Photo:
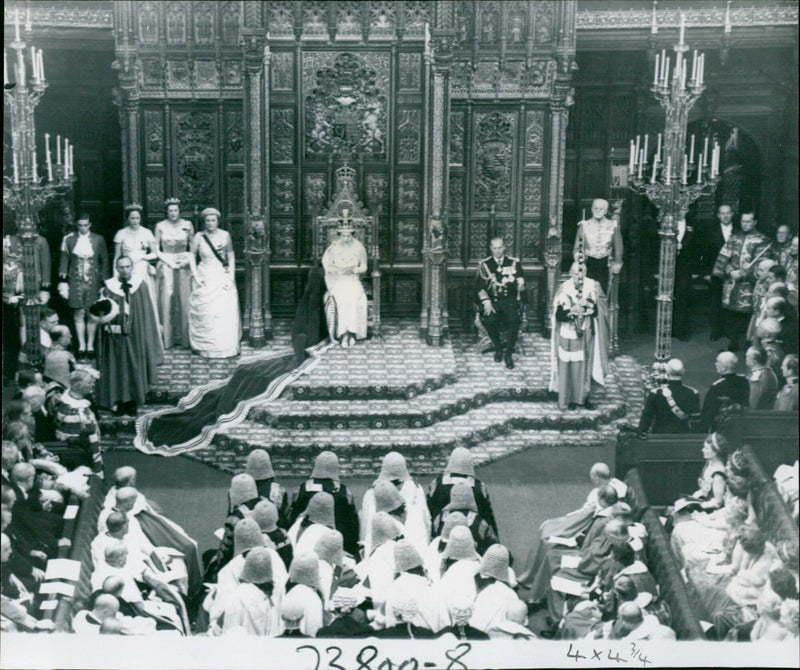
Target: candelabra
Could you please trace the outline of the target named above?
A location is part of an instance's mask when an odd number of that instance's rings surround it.
[[[691,76],[688,76],[689,62],[685,55],[689,47],[684,41],[684,18],[681,14],[680,40],[674,47],[675,55],[674,69],[670,69],[670,59],[665,50],[656,55],[655,72],[651,90],[665,111],[665,126],[662,145],[662,134],[658,133],[657,142],[652,158],[648,153],[649,136],[645,135],[643,146],[640,135],[630,142],[629,182],[632,189],[645,195],[659,210],[660,253],[658,279],[656,339],[654,372],[659,373],[671,355],[672,311],[677,243],[678,223],[684,219],[690,204],[700,197],[712,194],[720,180],[719,171],[720,147],[714,139],[709,164],[709,137],[703,138],[703,150],[695,154],[695,135],[691,136],[687,153],[687,125],[689,111],[705,90],[704,79],[705,55],[693,51]]]
[[[71,191],[74,180],[74,148],[65,137],[63,151],[61,137],[57,136],[56,162],[51,161],[50,134],[45,134],[45,157],[46,177],[40,177],[37,161],[34,111],[47,87],[42,49],[26,45],[20,34],[20,19],[18,10],[15,16],[15,39],[10,45],[15,53],[11,70],[13,80],[9,82],[9,67],[7,55],[4,50],[4,102],[9,114],[12,141],[11,174],[7,174],[4,160],[3,191],[4,205],[16,213],[17,236],[5,239],[4,251],[11,255],[19,255],[22,268],[22,296],[8,294],[4,299],[21,301],[24,327],[25,352],[30,363],[35,364],[41,361],[39,329],[40,293],[50,287],[50,267],[41,267],[37,249],[39,240],[38,225],[39,212],[50,200],[67,195]],[[25,26],[26,38],[31,32],[30,14]],[[31,77],[27,76],[29,66]]]

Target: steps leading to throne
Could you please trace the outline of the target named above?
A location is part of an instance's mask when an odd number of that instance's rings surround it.
[[[605,388],[593,395],[597,409],[561,411],[548,391],[550,368],[550,341],[526,333],[513,371],[485,354],[469,335],[454,334],[443,347],[428,347],[419,341],[415,323],[389,322],[381,339],[362,342],[348,351],[337,347],[325,352],[316,368],[290,385],[279,399],[252,407],[245,422],[222,428],[209,447],[185,455],[230,472],[242,471],[248,452],[257,447],[269,449],[276,471],[282,475],[305,473],[319,452],[329,448],[339,454],[343,475],[375,475],[384,454],[395,449],[405,454],[412,472],[427,475],[441,470],[454,446],[469,446],[478,463],[487,463],[520,451],[537,449],[545,459],[550,448],[613,447],[619,423],[637,421],[644,397],[641,382],[641,367],[631,357],[618,357],[612,364],[612,374]],[[190,388],[228,376],[237,361],[205,361],[184,351],[171,351],[150,394],[160,405],[173,404]],[[131,448],[134,420],[107,418],[103,420],[104,443],[110,448]],[[288,349],[288,332],[280,334],[272,349]]]

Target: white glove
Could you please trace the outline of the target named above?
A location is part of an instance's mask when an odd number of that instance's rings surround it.
[[[59,295],[65,300],[69,300],[69,287],[68,283],[64,282],[60,282],[57,287]]]

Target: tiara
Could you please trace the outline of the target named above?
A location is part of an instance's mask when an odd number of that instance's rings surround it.
[[[141,204],[134,202],[125,206],[124,209],[127,212],[135,210],[139,211],[143,211],[143,208]]]
[[[176,197],[172,197],[165,200],[164,204],[166,208],[167,207],[171,205],[180,205],[181,203],[180,199]]]

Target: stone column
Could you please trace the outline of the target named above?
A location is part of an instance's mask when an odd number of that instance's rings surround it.
[[[446,137],[450,106],[449,85],[449,73],[453,58],[452,45],[455,35],[454,30],[434,29],[433,34],[433,49],[429,44],[426,51],[426,58],[431,68],[429,107],[427,111],[428,136],[427,204],[423,238],[423,311],[420,330],[427,343],[438,347],[443,344],[445,294],[446,290],[443,273],[444,251],[444,227],[446,223],[446,186],[448,182],[448,144]]]

